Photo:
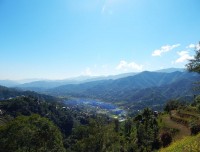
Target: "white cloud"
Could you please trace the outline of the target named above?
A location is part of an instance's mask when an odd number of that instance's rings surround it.
[[[191,48],[192,49],[196,47],[196,45],[194,44],[191,44],[185,48]]]
[[[189,55],[189,51],[181,51],[176,53],[180,56],[179,57],[175,62],[176,63],[181,63],[194,58],[194,57]]]
[[[120,61],[119,65],[115,68],[118,70],[128,71],[131,70],[142,71],[143,67],[143,65],[135,64],[137,63],[133,62],[128,63],[127,61],[121,60],[123,61]]]
[[[162,46],[161,48],[153,51],[152,56],[161,56],[162,53],[165,53],[170,51],[174,49],[175,48],[179,47],[181,45],[179,44],[173,44],[175,45],[170,45],[172,46],[168,45]]]
[[[188,45],[186,48],[193,49],[195,49],[200,50],[200,44],[195,44],[197,45],[193,44]]]
[[[200,50],[200,45],[199,43],[196,47],[197,50]]]

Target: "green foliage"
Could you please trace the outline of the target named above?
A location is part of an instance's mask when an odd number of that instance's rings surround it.
[[[23,91],[16,89],[4,87],[5,86],[0,86],[0,100],[9,99],[9,98],[13,98],[21,96],[29,96],[37,98],[43,100],[53,101],[57,101],[59,100],[55,97],[47,95],[41,94],[39,94],[35,92],[31,91]]]
[[[137,126],[136,124],[137,134],[137,141],[138,147],[142,147],[141,150],[144,151],[150,151],[154,149],[158,149],[160,147],[160,143],[158,137],[159,132],[159,128],[157,120],[158,119],[154,116],[153,111],[147,108],[143,110],[142,114],[135,118],[136,121],[137,119]]]
[[[200,73],[200,48],[199,50],[200,46],[200,41],[199,43],[199,47],[196,47],[195,52],[196,53],[194,57],[194,59],[189,60],[189,62],[186,66],[188,70],[188,71],[193,72],[195,72]]]
[[[6,111],[5,115],[11,115],[9,116],[16,117],[22,115],[29,116],[32,114],[38,114],[44,117],[48,118],[54,122],[67,137],[71,132],[73,125],[73,119],[70,114],[70,113],[61,107],[65,106],[60,103],[56,102],[47,102],[46,100],[30,96],[27,97],[23,96],[21,97],[19,97],[9,100],[0,101],[1,109],[5,111]]]
[[[196,135],[198,136],[189,136],[184,138],[184,139],[174,142],[173,144],[166,148],[160,150],[160,152],[199,152],[200,148],[200,134]]]
[[[195,103],[198,104],[200,104],[200,95],[198,95],[195,99]]]
[[[22,116],[18,117],[12,121],[5,125],[0,127],[0,144],[1,146],[0,151],[5,152],[47,152],[45,151],[52,152],[64,152],[65,150],[63,146],[62,136],[59,130],[52,122],[45,118],[43,118],[38,115],[33,115],[29,116]]]
[[[167,147],[172,141],[172,136],[169,132],[166,132],[162,133],[160,138],[161,138],[162,143],[163,147]]]
[[[200,95],[198,95],[195,99],[193,103],[192,102],[192,106],[196,106],[198,111],[200,112]]]
[[[200,113],[200,103],[197,107],[197,109]]]
[[[166,104],[164,108],[164,111],[169,112],[172,110],[174,110],[178,108],[180,105],[181,107],[181,103],[179,101],[175,100],[169,100]]]
[[[82,109],[75,107],[71,108],[58,102],[51,101],[35,96],[21,96],[8,100],[0,101],[0,109],[3,110],[4,114],[2,118],[0,116],[0,122],[3,126],[1,129],[0,137],[2,137],[0,143],[2,145],[5,152],[10,151],[34,151],[38,149],[37,151],[44,151],[48,148],[53,151],[64,151],[61,134],[54,131],[55,135],[49,130],[48,123],[36,123],[28,119],[26,124],[25,118],[27,117],[16,117],[22,115],[26,115],[32,118],[32,114],[36,113],[43,117],[50,119],[60,130],[64,139],[64,146],[67,151],[74,152],[78,151],[83,152],[89,152],[121,151],[132,152],[153,151],[159,149],[161,145],[159,138],[159,126],[163,125],[163,121],[157,121],[160,115],[155,114],[152,110],[146,108],[139,114],[133,118],[129,118],[125,121],[120,123],[118,119],[113,120],[104,115],[92,114],[85,112],[81,112]],[[177,109],[179,115],[189,116],[184,119],[190,120],[190,116],[193,115],[193,111],[188,111],[183,113],[181,109],[178,109],[180,107],[185,110],[187,106],[183,107],[178,101],[174,100],[167,103],[166,108],[168,112],[173,109]],[[13,122],[17,121],[19,123],[15,123],[15,128],[12,124],[13,129],[9,130],[10,123],[4,122],[7,115],[10,118],[16,118]],[[162,142],[164,146],[168,145],[169,138],[163,135]],[[59,144],[59,143],[63,146],[60,146],[61,150],[47,147]],[[50,144],[45,144],[49,139],[50,139],[58,144],[55,144],[49,141]],[[56,139],[50,137],[49,133],[52,133]],[[177,131],[171,129],[171,133],[176,132]],[[52,128],[52,124],[50,124],[50,128]],[[13,140],[14,137],[17,141]],[[187,109],[191,110],[191,107]],[[16,130],[21,130],[17,132]]]
[[[191,135],[195,135],[199,133],[200,131],[200,124],[196,122],[194,122],[190,124],[190,127]]]
[[[92,119],[90,120],[89,125],[83,126],[85,127],[81,126],[79,127],[74,130],[73,135],[72,135],[74,139],[72,139],[78,141],[73,145],[72,150],[75,151],[86,152],[88,151],[93,152],[100,151],[103,149],[103,145],[104,139],[103,137],[105,132],[104,133],[104,128],[103,126],[104,120],[100,119],[102,118],[97,118],[96,120]]]
[[[132,127],[132,122],[129,118],[126,122],[125,120],[124,126],[124,130],[125,136],[130,136]]]
[[[136,144],[136,132],[135,132],[133,123],[131,123],[131,127],[129,121],[121,123],[120,122],[116,120],[109,122],[104,119],[105,118],[99,117],[94,119],[90,119],[89,124],[87,125],[83,125],[79,126],[74,129],[72,134],[68,139],[66,144],[68,145],[68,150],[74,152],[78,151],[81,152],[89,152],[87,151],[94,152],[99,152],[114,151],[112,152],[119,151],[124,151],[131,152],[139,150]],[[129,133],[128,137],[125,132],[126,128],[125,124],[129,124],[128,131]],[[117,126],[117,133],[116,130],[116,124]]]
[[[115,128],[114,126],[114,128],[115,132],[119,132],[119,120],[118,119],[114,119]]]

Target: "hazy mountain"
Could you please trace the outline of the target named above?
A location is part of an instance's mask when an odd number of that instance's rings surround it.
[[[90,82],[96,81],[107,80],[115,80],[127,77],[134,76],[139,73],[135,73],[131,72],[133,73],[125,73],[116,75],[102,76],[81,76],[68,79],[62,80],[42,80],[30,82],[30,80],[26,83],[22,83],[23,81],[18,82],[21,84],[17,85],[11,85],[13,86],[24,89],[25,90],[42,91],[46,90],[44,89],[49,89],[57,87],[64,85],[73,84],[78,84]],[[180,72],[184,71],[184,69],[172,68],[168,68],[170,69],[164,69],[156,71],[154,72],[171,73],[176,71],[180,71]],[[25,80],[24,82],[26,82]]]
[[[163,69],[155,71],[155,72],[159,72],[170,73],[178,71],[181,72],[185,72],[186,70],[182,68],[166,68],[168,69]]]
[[[18,82],[10,80],[0,80],[0,85],[8,87],[13,87],[19,84]]]
[[[130,104],[134,103],[134,107],[135,106],[144,108],[147,104],[148,106],[162,104],[167,100],[174,98],[190,99],[198,92],[193,92],[193,88],[194,86],[193,82],[200,81],[200,77],[197,73],[181,72],[180,73],[181,69],[166,69],[161,72],[156,71],[154,72],[145,71],[137,74],[133,73],[119,75],[115,76],[101,77],[93,77],[89,79],[85,78],[78,78],[71,80],[45,81],[39,81],[17,85],[26,90],[31,90],[39,92],[46,93],[50,95],[58,96],[62,96],[69,97],[67,96],[78,97],[95,98],[110,102],[121,102],[121,104]],[[14,89],[7,91],[6,96],[8,98],[13,94],[13,90],[15,96],[20,95],[19,90]],[[178,70],[180,71],[170,72],[174,70]],[[83,81],[76,81],[81,80]]]
[[[57,98],[47,95],[39,94],[35,92],[31,91],[22,91],[17,89],[5,87],[4,86],[0,86],[0,100],[8,99],[10,98],[14,98],[18,96],[29,96],[41,98],[50,100],[51,101],[57,101]]]
[[[14,86],[18,88],[21,88],[25,90],[42,91],[46,90],[44,89],[49,89],[57,87],[64,85],[73,84],[78,84],[90,82],[104,80],[114,79],[113,80],[129,76],[135,75],[137,73],[126,73],[124,74],[115,75],[105,76],[82,76],[69,79],[63,80],[48,80],[36,81],[20,84],[16,85],[12,85],[12,87]]]
[[[16,86],[17,87],[26,89],[30,88],[30,89],[32,88],[45,89],[57,87],[65,84],[74,84],[78,83],[78,81],[74,81],[70,80],[66,81],[68,80],[64,81],[58,81],[60,80],[56,81],[51,81],[45,80],[47,81],[36,81],[28,83],[26,83]]]

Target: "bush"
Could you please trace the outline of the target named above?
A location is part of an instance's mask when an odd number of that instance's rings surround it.
[[[200,124],[194,124],[190,127],[191,135],[195,135],[199,133],[200,131]]]
[[[172,141],[172,137],[170,133],[169,132],[165,132],[161,134],[161,139],[163,147],[167,147]]]

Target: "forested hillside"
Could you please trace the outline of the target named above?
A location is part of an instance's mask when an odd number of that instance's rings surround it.
[[[58,98],[51,96],[43,94],[41,94],[31,91],[24,91],[17,89],[10,88],[2,86],[0,86],[0,100],[12,99],[13,98],[21,96],[30,96],[28,95],[42,99],[47,99],[49,101],[58,101]]]
[[[199,93],[195,92],[193,88],[195,87],[194,82],[199,81],[200,79],[197,73],[179,72],[166,73],[154,72],[142,72],[142,73],[132,76],[115,80],[98,81],[86,83],[75,85],[68,85],[55,88],[45,92],[51,95],[69,97],[67,96],[77,97],[81,97],[101,99],[101,100],[110,102],[119,103],[123,105],[129,105],[131,104],[135,106],[137,110],[139,105],[147,105],[151,107],[156,105],[159,107],[163,105],[166,101],[173,98],[175,99],[182,98],[186,98],[192,100],[194,95]],[[144,106],[141,107],[143,110]]]
[[[0,119],[0,144],[2,145],[0,151],[24,151],[37,149],[38,152],[47,151],[58,151],[85,152],[92,151],[90,152],[120,151],[131,152],[152,151],[159,150],[160,148],[168,146],[173,140],[180,139],[186,136],[184,131],[182,131],[183,127],[179,128],[180,122],[182,126],[186,117],[188,119],[188,123],[193,126],[188,125],[188,136],[191,134],[196,134],[200,131],[198,122],[194,123],[192,118],[187,117],[191,108],[193,110],[192,115],[196,115],[199,120],[199,96],[191,105],[186,105],[177,101],[168,102],[164,109],[167,113],[159,113],[146,108],[134,116],[128,117],[126,121],[121,122],[117,119],[109,119],[106,115],[86,113],[85,111],[73,107],[69,107],[57,102],[50,102],[29,96],[30,97],[17,97],[13,99],[0,101],[0,112],[1,110]],[[177,110],[177,117],[171,112]],[[185,118],[178,118],[178,116],[185,114]]]

